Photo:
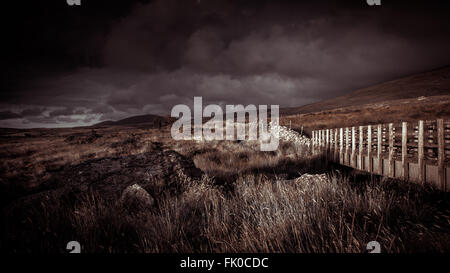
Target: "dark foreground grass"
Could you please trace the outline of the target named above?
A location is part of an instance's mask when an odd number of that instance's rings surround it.
[[[434,189],[399,181],[380,180],[376,178],[349,176],[336,172],[328,175],[314,176],[304,176],[300,179],[279,181],[260,174],[239,175],[232,190],[225,192],[206,176],[200,181],[193,183],[184,193],[159,199],[155,208],[130,211],[113,202],[107,202],[94,192],[56,198],[44,198],[37,206],[17,208],[4,215],[1,245],[3,251],[14,252],[66,252],[65,247],[68,241],[75,240],[81,243],[83,252],[146,252],[345,252],[364,252],[368,241],[379,240],[383,252],[448,252],[450,247],[448,194]]]
[[[119,199],[108,201],[96,192],[75,192],[70,190],[59,194],[48,194],[41,192],[35,200],[27,198],[28,202],[16,202],[17,206],[4,206],[2,210],[0,247],[3,252],[66,252],[66,243],[73,240],[80,242],[83,252],[150,253],[243,252],[272,252],[357,253],[364,252],[369,241],[375,240],[380,242],[382,251],[391,253],[416,252],[450,252],[450,194],[426,186],[365,175],[330,165],[321,156],[311,155],[309,148],[295,143],[281,143],[277,152],[263,153],[256,150],[254,145],[244,142],[212,142],[184,144],[174,149],[192,159],[205,174],[201,180],[192,182],[180,192],[157,195],[154,207],[130,209],[120,205]],[[179,177],[179,183],[185,185],[187,177]]]

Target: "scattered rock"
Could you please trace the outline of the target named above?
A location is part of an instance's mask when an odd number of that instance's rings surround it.
[[[329,182],[329,179],[327,175],[325,174],[304,174],[299,177],[294,179],[285,179],[277,180],[277,184],[287,183],[304,184],[321,183],[325,182]]]
[[[109,203],[118,203],[130,209],[153,206],[161,194],[176,194],[185,190],[189,184],[201,179],[203,174],[201,170],[196,168],[192,160],[172,151],[155,150],[155,151],[134,155],[94,159],[90,159],[80,164],[73,166],[67,166],[62,170],[53,174],[51,178],[40,184],[38,192],[25,195],[13,201],[9,207],[36,207],[44,196],[69,202],[75,202],[92,193],[96,194]]]
[[[190,181],[200,179],[203,174],[200,169],[196,168],[192,160],[185,157],[173,151],[154,150],[156,151],[126,156],[91,159],[77,165],[67,167],[63,170],[57,173],[46,183],[48,187],[55,188],[66,187],[77,188],[86,187],[90,190],[97,192],[106,200],[117,200],[128,186],[138,183],[144,189],[153,195],[157,195],[163,191],[172,193],[182,191]]]
[[[129,186],[124,190],[120,199],[119,200],[119,205],[124,208],[128,210],[139,211],[149,209],[153,207],[155,202],[154,198],[150,195],[147,191],[137,184],[132,184],[134,185]]]
[[[278,125],[271,125],[269,130],[273,130],[278,131],[279,136],[280,140],[291,142],[298,144],[305,145],[309,147],[311,143],[310,139],[304,136],[299,134],[299,133],[284,126]]]
[[[298,144],[305,145],[309,147],[311,144],[311,140],[307,137],[300,134],[299,133],[284,126],[278,125],[273,125],[271,122],[268,127],[269,127],[269,132],[278,132],[280,140],[288,142],[292,142]],[[223,126],[224,129],[228,126],[232,126],[230,127],[236,126],[237,123],[231,122],[227,120]],[[251,125],[258,129],[258,125],[254,123],[245,123],[247,133]],[[208,128],[212,129],[217,124],[213,123],[203,124],[204,128]],[[201,140],[197,140],[197,142],[202,142],[207,140],[202,139]]]
[[[299,184],[310,183],[329,182],[329,179],[327,175],[325,174],[303,174],[303,175],[295,179],[295,183]]]

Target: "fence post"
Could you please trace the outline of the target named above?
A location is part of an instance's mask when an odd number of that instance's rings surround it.
[[[424,121],[420,119],[418,127],[418,179],[423,185],[425,182],[425,175],[424,156]]]
[[[315,132],[316,131],[312,130],[311,135],[311,150],[313,155],[315,153],[314,149],[315,141]]]
[[[331,159],[330,158],[331,150],[330,146],[331,147],[330,143],[331,139],[329,137],[330,132],[329,134],[330,129],[327,129],[326,136],[327,134],[327,160]]]
[[[315,130],[315,139],[316,153],[319,149],[318,150],[319,141],[319,130]]]
[[[359,157],[360,169],[363,170],[364,170],[364,166],[363,151],[364,144],[363,133],[364,131],[363,126],[359,126]]]
[[[330,145],[329,130],[330,129],[326,129],[326,155],[328,160],[330,149],[329,150]]]
[[[368,158],[368,170],[371,174],[373,169],[372,156],[372,129],[371,125],[368,125],[367,130],[367,135],[368,133],[367,140],[367,144],[368,150],[367,154]]]
[[[389,175],[390,177],[394,177],[395,175],[395,170],[394,151],[394,138],[393,123],[389,123],[389,164]]]
[[[383,125],[379,124],[377,130],[377,152],[378,168],[378,172],[381,176],[383,173],[383,169],[382,150],[382,126]]]
[[[356,143],[355,134],[356,129],[353,125],[352,130],[352,144],[351,161],[351,166],[357,168],[356,159]]]
[[[318,149],[320,153],[321,151],[322,142],[322,138],[321,136],[322,130],[318,130],[318,143],[319,141],[318,145]]]
[[[343,159],[343,128],[340,128],[340,146],[339,159],[339,163],[342,163],[343,162],[342,157]]]
[[[322,151],[322,130],[318,130],[318,150],[320,154]]]
[[[344,163],[345,165],[349,165],[348,159],[349,155],[348,151],[349,149],[350,144],[349,131],[349,127],[346,127],[345,135],[346,139],[345,152],[345,156]]]
[[[334,130],[334,161],[338,161],[337,156],[338,158],[338,130],[336,127]]]
[[[322,148],[322,152],[326,151],[325,150],[326,143],[325,142],[325,130],[323,129],[322,128],[321,133]]]
[[[315,145],[315,149],[317,153],[318,139],[318,130],[315,130],[314,136],[315,135],[314,137],[315,141],[314,140]]]
[[[445,156],[445,149],[444,128],[444,124],[443,119],[439,119],[437,120],[438,134],[438,181],[441,188],[441,189],[445,191],[446,186],[445,179],[445,168],[444,164]]]
[[[322,148],[323,150],[326,145],[325,130],[326,129],[322,129],[321,131],[322,141]]]
[[[402,166],[402,175],[403,179],[408,179],[409,173],[407,158],[407,122],[402,122]]]

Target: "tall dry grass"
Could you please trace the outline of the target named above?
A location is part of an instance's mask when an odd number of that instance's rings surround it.
[[[447,202],[445,194],[430,188],[422,189],[400,182],[378,181],[352,182],[351,178],[336,174],[329,176],[322,175],[308,179],[275,181],[263,175],[248,175],[238,177],[233,192],[224,192],[214,185],[214,181],[207,176],[192,185],[183,194],[159,200],[156,208],[131,213],[114,203],[108,203],[95,193],[83,194],[74,199],[62,198],[43,200],[40,205],[25,212],[26,223],[13,223],[8,231],[12,232],[2,243],[11,251],[61,252],[69,240],[77,240],[82,244],[84,252],[303,252],[364,252],[367,242],[374,240],[380,241],[383,252],[446,252],[450,250],[449,220],[448,206],[438,202]],[[430,198],[438,203],[430,203]]]
[[[344,170],[333,171],[323,157],[311,155],[308,149],[291,143],[281,143],[279,151],[272,153],[260,153],[254,144],[246,142],[215,142],[201,143],[189,142],[172,148],[192,159],[205,173],[203,178],[190,184],[182,193],[161,195],[153,208],[130,211],[114,201],[107,201],[95,192],[69,192],[60,196],[48,196],[30,204],[9,209],[3,218],[0,247],[5,252],[66,252],[65,247],[68,241],[76,240],[81,243],[83,252],[151,253],[156,252],[308,252],[321,253],[364,252],[368,242],[374,240],[380,242],[383,252],[448,252],[450,248],[450,212],[449,195],[431,187],[355,174]],[[307,173],[325,173],[320,175],[301,175]],[[181,183],[185,183],[185,177],[179,177]]]

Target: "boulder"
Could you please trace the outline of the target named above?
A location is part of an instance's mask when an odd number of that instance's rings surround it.
[[[203,173],[200,169],[196,168],[192,160],[181,155],[173,151],[156,150],[139,154],[119,157],[109,157],[94,159],[90,159],[80,164],[72,166],[67,166],[62,170],[56,173],[48,180],[41,184],[41,189],[46,191],[50,196],[54,190],[62,190],[63,194],[68,193],[77,193],[77,195],[85,193],[94,192],[98,194],[103,200],[115,202],[121,198],[125,192],[129,192],[131,188],[134,184],[138,183],[140,187],[152,196],[158,199],[158,195],[163,193],[176,194],[184,191],[187,185],[193,181],[201,179]]]
[[[295,183],[299,184],[303,184],[308,183],[306,184],[317,183],[330,183],[330,180],[326,174],[304,174],[299,177],[295,179]]]
[[[143,188],[139,184],[134,184],[129,186],[123,191],[120,199],[119,200],[119,205],[124,208],[130,210],[141,210],[150,209],[154,206],[155,202],[154,198]]]

